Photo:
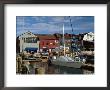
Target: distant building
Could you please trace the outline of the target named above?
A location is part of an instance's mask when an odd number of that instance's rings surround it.
[[[86,34],[85,33],[83,40],[83,45],[86,50],[90,50],[94,51],[94,33],[90,32]]]
[[[29,31],[25,33],[23,33],[23,34],[19,36],[19,42],[20,52],[26,51],[30,51],[28,52],[32,51],[37,52],[39,49],[39,39],[36,35]],[[17,42],[17,44],[18,44],[18,43]]]
[[[41,52],[45,52],[50,51],[51,53],[52,49],[56,49],[54,48],[58,47],[58,45],[59,43],[57,38],[53,35],[39,35],[40,45],[40,50]]]
[[[20,41],[18,36],[16,39],[16,53],[19,53],[20,51]]]
[[[85,35],[84,36],[83,40],[86,41],[94,41],[94,33],[90,32]]]
[[[65,40],[65,46],[70,48],[71,47],[71,43],[72,35],[71,34],[67,34],[67,32],[64,36]]]

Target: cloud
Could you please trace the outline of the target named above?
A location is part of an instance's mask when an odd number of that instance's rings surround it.
[[[47,17],[41,16],[32,16],[31,18],[37,21],[38,22],[44,22],[46,18]]]
[[[17,17],[17,34],[21,34],[26,31],[30,31],[36,33],[50,33],[52,34],[57,32],[58,33],[62,33],[62,26],[64,17],[60,16],[54,16],[56,17],[52,16],[35,16],[31,17],[28,17],[30,18],[26,17],[23,23],[23,17]],[[89,17],[85,17],[81,16],[83,17],[76,16],[72,17],[71,15],[70,19],[71,18],[74,31],[75,32],[83,32],[83,31],[85,32],[89,30],[94,30],[94,20],[89,20]],[[65,32],[70,33],[72,32],[72,29],[70,25],[70,21],[69,16],[67,17],[66,15],[64,23],[65,25]],[[39,22],[36,22],[37,21]]]
[[[17,22],[22,21],[23,21],[24,17],[22,16],[16,16],[16,20]]]
[[[16,24],[18,27],[23,26],[21,27],[30,26],[30,23],[25,22],[21,21],[19,22],[16,23]]]
[[[62,16],[54,16],[56,17],[52,17],[53,22],[64,22],[64,17]]]
[[[29,27],[25,26],[26,27],[21,27],[17,28],[20,30],[18,31],[22,30],[21,32],[24,31],[28,30],[27,31],[29,30],[33,32],[40,33],[38,32],[43,33],[45,33],[43,32],[48,33],[53,33],[51,34],[55,33],[59,33],[57,32],[62,33],[62,27],[60,26],[55,25],[51,24],[43,23],[36,23],[38,24],[33,24]],[[85,23],[75,26],[73,26],[73,28],[74,32],[83,30],[87,30],[92,28],[93,30],[94,26],[93,28],[93,23]],[[65,26],[64,30],[65,28],[65,32],[70,33],[72,32],[72,28],[69,26]],[[24,29],[25,30],[23,30],[23,29]],[[48,32],[45,32],[46,31]]]
[[[62,27],[56,26],[58,25],[44,23],[35,23],[37,24],[32,24],[29,28],[28,26],[22,27],[22,26],[17,28],[18,33],[20,31],[21,31],[20,34],[22,31],[26,31],[27,30],[28,31],[29,30],[37,33],[42,32],[43,34],[43,32],[48,33],[52,33],[59,32],[60,31]],[[45,32],[45,31],[46,31],[47,32]]]
[[[90,29],[94,29],[94,23],[92,22],[87,22],[80,24],[80,26],[79,27],[83,29],[87,29],[85,30]]]

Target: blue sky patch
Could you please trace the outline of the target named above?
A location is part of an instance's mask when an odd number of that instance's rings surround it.
[[[64,24],[65,33],[72,33],[77,34],[81,33],[90,32],[94,32],[94,16],[70,16],[70,17],[68,16],[17,16],[16,19],[16,32],[17,36],[18,36],[25,32],[30,31],[33,33],[38,34],[47,34],[62,33],[63,25]],[[73,26],[73,32],[71,31]],[[70,18],[71,18],[71,21],[72,22],[70,23]],[[72,23],[72,28],[70,24]]]

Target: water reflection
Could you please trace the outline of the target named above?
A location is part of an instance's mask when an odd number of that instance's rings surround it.
[[[83,74],[83,71],[80,69],[69,67],[61,66],[55,65],[51,65],[53,66],[49,66],[48,69],[48,73],[51,74],[49,73],[54,74]]]

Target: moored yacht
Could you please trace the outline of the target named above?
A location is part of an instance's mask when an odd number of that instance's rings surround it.
[[[84,58],[82,59],[78,56],[71,57],[67,56],[66,57],[65,48],[65,44],[64,31],[64,23],[63,26],[63,39],[64,49],[63,47],[64,51],[63,49],[64,53],[63,51],[64,55],[62,56],[53,56],[51,60],[52,64],[62,66],[71,67],[75,68],[79,68],[84,64],[85,60]],[[73,53],[73,52],[72,51],[72,53]]]
[[[73,58],[66,56],[58,56],[60,57],[53,56],[52,61],[51,59],[52,64],[62,66],[72,67],[75,68],[80,68],[83,64],[84,66],[85,60],[86,59],[82,59],[77,56]]]

